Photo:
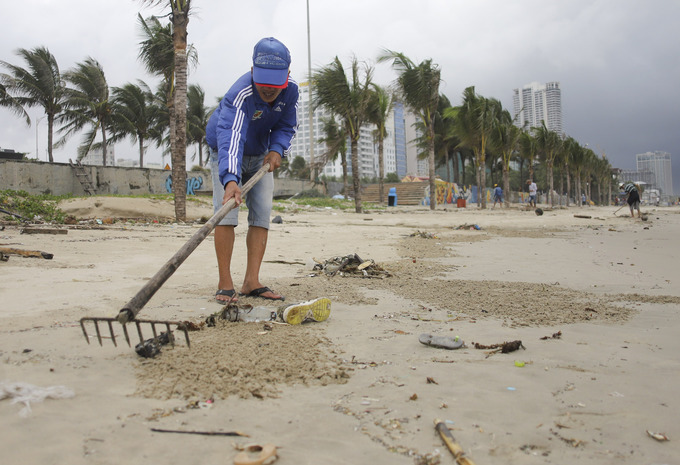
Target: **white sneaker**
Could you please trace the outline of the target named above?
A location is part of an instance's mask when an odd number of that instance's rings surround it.
[[[323,321],[329,318],[331,309],[331,301],[327,298],[317,298],[317,299],[288,306],[283,310],[282,317],[283,321],[294,326],[300,324],[304,321],[310,319],[317,322]]]

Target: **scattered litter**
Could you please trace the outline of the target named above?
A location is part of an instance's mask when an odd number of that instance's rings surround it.
[[[21,403],[25,405],[19,413],[20,416],[25,417],[31,413],[31,402],[41,402],[48,398],[57,399],[62,399],[71,398],[75,396],[74,392],[70,389],[64,386],[54,386],[42,388],[28,383],[19,382],[15,383],[0,382],[0,400],[7,398],[12,398],[12,404],[17,403]]]
[[[454,229],[458,230],[481,230],[482,228],[477,224],[466,224],[460,225]]]
[[[418,231],[415,232],[410,234],[410,237],[419,237],[427,239],[438,239],[438,237],[436,234],[418,230]]]
[[[419,342],[425,345],[433,347],[451,350],[458,349],[465,346],[464,340],[460,340],[459,336],[452,337],[450,336],[434,336],[428,333],[424,333],[419,336]]]
[[[525,362],[524,361],[516,360],[514,363],[516,367],[523,367],[525,366]]]
[[[514,387],[507,387],[506,389],[509,391],[516,391],[516,388]]]
[[[658,433],[647,430],[647,434],[654,439],[661,442],[671,440],[663,433]]]
[[[521,348],[525,350],[527,349],[523,345],[521,340],[514,340],[516,341],[507,342],[496,344],[488,345],[484,345],[477,343],[473,343],[474,348],[486,350],[493,349],[486,353],[489,355],[500,352],[503,353],[508,353],[513,352]]]
[[[538,216],[542,216],[543,214],[543,210],[540,208],[536,208],[535,210],[535,214]]]
[[[445,422],[436,418],[434,421],[435,425],[435,429],[439,434],[447,448],[453,456],[457,464],[462,465],[474,465],[473,459],[468,458],[464,450],[456,441],[450,430]]]
[[[265,444],[264,446],[256,445],[249,445],[243,448],[243,450],[237,454],[234,460],[234,465],[268,465],[274,462],[278,457],[275,444]]]
[[[161,352],[161,347],[168,344],[174,345],[175,340],[172,331],[167,332],[161,332],[158,336],[142,341],[135,346],[135,352],[142,357],[147,358],[153,358]]]
[[[554,333],[550,336],[544,336],[540,338],[541,340],[556,339],[560,339],[562,335],[562,333],[563,332],[559,331],[555,333]]]
[[[313,268],[313,271],[321,271],[328,276],[335,276],[336,274],[342,276],[374,278],[378,278],[383,279],[392,275],[372,260],[362,260],[356,253],[341,257],[335,257],[322,262],[318,260],[314,259],[316,263]]]
[[[591,219],[592,217],[588,215],[582,215],[574,214],[573,216],[576,218],[587,219]]]
[[[279,214],[272,219],[272,223],[278,224],[282,224],[284,222]]]
[[[177,430],[173,430],[157,428],[151,428],[152,432],[168,433],[189,434],[201,435],[214,436],[230,436],[249,437],[249,435],[236,431],[230,432],[208,431],[193,431]]]
[[[436,384],[438,385],[439,383],[431,377],[428,377],[426,378],[427,384]]]

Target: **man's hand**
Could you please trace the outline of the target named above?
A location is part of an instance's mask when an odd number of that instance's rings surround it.
[[[281,156],[278,152],[274,151],[270,151],[264,158],[263,164],[268,163],[270,164],[269,172],[272,172],[277,169],[281,166],[281,160],[282,160]]]
[[[225,191],[222,203],[224,206],[232,197],[235,201],[235,206],[238,207],[242,202],[241,194],[241,190],[238,184],[234,181],[229,181],[225,187]]]

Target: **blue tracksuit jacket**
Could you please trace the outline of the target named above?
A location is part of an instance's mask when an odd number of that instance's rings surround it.
[[[218,152],[220,182],[225,185],[230,181],[240,182],[242,160],[243,156],[257,156],[270,151],[277,151],[283,158],[288,154],[297,130],[297,110],[299,91],[297,83],[290,78],[288,85],[271,105],[261,99],[252,81],[251,73],[249,72],[239,78],[224,96],[216,110],[212,114],[206,127],[206,141],[213,151]]]

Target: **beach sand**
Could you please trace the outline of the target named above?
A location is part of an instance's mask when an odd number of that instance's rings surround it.
[[[286,296],[286,304],[327,296],[333,302],[330,319],[301,325],[225,322],[190,333],[191,349],[181,339],[152,359],[141,358],[121,340],[86,343],[78,321],[83,317],[113,317],[202,226],[197,220],[213,215],[208,199],[188,203],[188,224],[167,222],[175,215],[172,203],[160,200],[95,197],[62,202],[61,208],[84,222],[68,227],[68,234],[22,234],[22,227],[7,225],[0,233],[0,245],[55,254],[51,260],[12,255],[0,265],[0,389],[1,457],[5,464],[231,464],[239,448],[247,444],[276,444],[280,464],[452,464],[456,462],[434,429],[434,419],[443,419],[466,454],[477,464],[674,464],[680,456],[678,386],[680,382],[680,290],[678,276],[680,208],[649,208],[647,221],[629,218],[627,208],[601,207],[549,209],[541,216],[520,208],[505,209],[396,207],[361,214],[308,207],[303,202],[280,213],[282,224],[272,224],[261,282]],[[205,239],[141,310],[140,318],[200,323],[223,307],[213,300],[218,276],[212,234]],[[377,276],[333,275],[313,270],[313,264],[352,254],[373,262],[385,272]],[[43,388],[53,388],[59,397],[32,401],[28,413],[11,393],[11,383],[35,386],[27,391],[38,396]],[[465,348],[448,350],[422,345],[417,338],[424,333],[463,339]],[[245,267],[245,227],[238,227],[232,270],[238,287]],[[199,432],[241,432],[249,437],[154,432],[151,428]],[[524,348],[506,354],[489,347],[519,340]],[[277,308],[277,302],[242,297],[239,304]],[[670,441],[657,441],[646,432],[664,433]]]

